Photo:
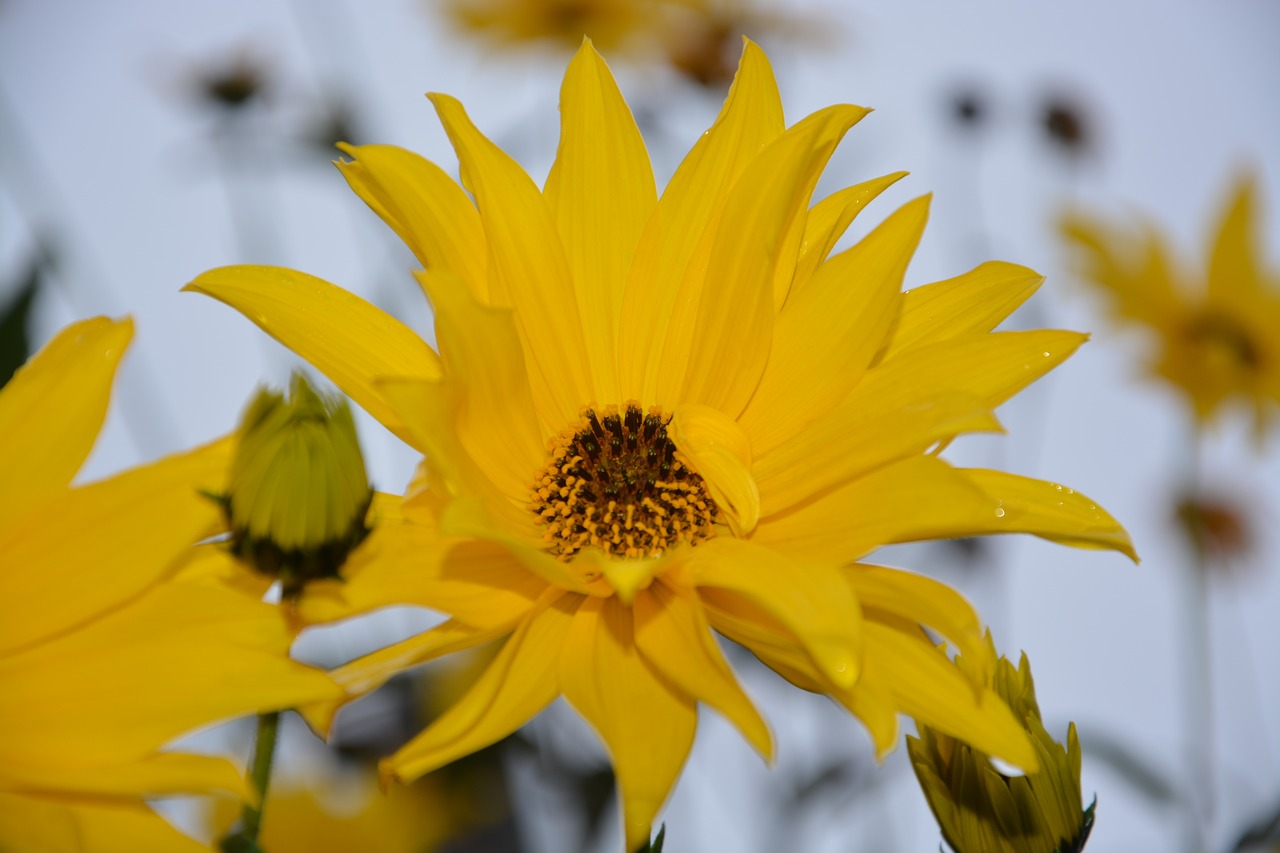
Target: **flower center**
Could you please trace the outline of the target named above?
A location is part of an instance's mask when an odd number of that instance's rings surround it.
[[[644,415],[636,403],[628,403],[624,413],[611,405],[598,415],[594,409],[584,409],[578,423],[549,442],[549,461],[536,475],[530,508],[547,529],[543,537],[559,560],[568,560],[583,547],[594,546],[614,557],[654,557],[680,542],[695,544],[713,537],[718,510],[701,477],[680,459],[666,429],[669,420],[655,407]]]
[[[1259,350],[1249,333],[1240,323],[1230,316],[1213,311],[1206,311],[1195,318],[1187,329],[1187,336],[1206,349],[1212,357],[1215,353],[1220,360],[1251,370],[1257,368],[1261,362]]]

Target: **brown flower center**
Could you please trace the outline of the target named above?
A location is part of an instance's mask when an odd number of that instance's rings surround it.
[[[615,405],[600,412],[585,408],[578,423],[549,442],[549,461],[535,477],[530,508],[547,529],[543,537],[559,560],[567,560],[585,546],[594,546],[615,557],[653,557],[680,542],[695,544],[713,537],[718,510],[701,477],[683,463],[666,431],[668,421],[656,407],[644,415],[637,404],[629,403],[621,414]]]
[[[1205,348],[1211,353],[1218,353],[1231,363],[1250,370],[1258,368],[1261,362],[1261,354],[1257,345],[1248,331],[1233,317],[1214,311],[1207,311],[1194,318],[1188,325],[1186,333],[1191,340]]]

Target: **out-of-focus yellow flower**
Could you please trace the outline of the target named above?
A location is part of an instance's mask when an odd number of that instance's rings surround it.
[[[661,9],[661,40],[668,64],[690,80],[707,87],[727,86],[734,75],[740,40],[744,35],[756,39],[769,39],[799,42],[809,48],[830,44],[836,22],[811,15],[803,16],[794,10],[782,11],[758,0],[666,0]]]
[[[262,388],[241,417],[226,492],[220,499],[232,534],[230,552],[269,578],[280,577],[286,598],[295,595],[307,581],[337,577],[350,552],[367,536],[366,518],[373,498],[350,409],[344,400],[334,396],[318,394],[300,373],[293,377],[289,396]]]
[[[1020,723],[993,691],[976,687],[918,629],[924,623],[967,650],[982,642],[978,616],[952,589],[918,575],[854,562],[882,544],[943,537],[1027,531],[1062,543],[1133,551],[1124,530],[1092,501],[1063,486],[994,471],[954,468],[931,452],[960,433],[1000,429],[991,410],[1073,353],[1085,336],[1057,331],[991,333],[1042,280],[1028,269],[997,263],[902,294],[905,271],[927,219],[928,198],[911,201],[849,250],[827,257],[855,215],[901,173],[858,184],[810,206],[812,191],[839,140],[868,110],[835,105],[786,128],[773,72],[760,49],[748,42],[724,107],[658,198],[645,145],[606,65],[588,42],[569,66],[561,93],[562,133],[557,161],[541,191],[512,159],[480,133],[454,98],[431,96],[460,158],[467,193],[436,165],[389,145],[352,148],[342,171],[358,194],[402,236],[427,268],[419,277],[435,309],[439,355],[407,327],[338,287],[288,269],[234,266],[204,273],[188,287],[229,303],[314,364],[368,411],[427,457],[403,504],[405,523],[379,525],[363,546],[383,556],[338,585],[303,592],[302,618],[325,622],[396,603],[430,606],[453,617],[438,628],[341,667],[333,674],[355,697],[425,660],[503,637],[506,643],[466,696],[383,765],[388,776],[410,780],[504,737],[562,694],[601,734],[616,764],[629,850],[643,843],[692,746],[699,701],[722,712],[767,759],[773,755],[770,732],[720,653],[712,629],[747,646],[791,682],[833,696],[866,723],[881,754],[897,744],[899,711],[1027,768],[1037,757]],[[323,730],[333,709],[315,708],[309,717]]]
[[[326,853],[330,851],[359,851],[363,853],[430,853],[457,834],[460,827],[458,798],[429,777],[410,785],[379,792],[377,774],[370,769],[351,768],[340,771],[328,771],[295,778],[287,775],[274,779],[267,795],[259,846],[270,853]],[[209,830],[215,836],[223,835],[237,814],[224,803],[210,813]]]
[[[665,0],[433,0],[442,4],[448,16],[464,31],[500,44],[552,43],[568,50],[576,49],[586,36],[607,49],[626,49],[655,34],[655,18]]]
[[[145,796],[219,791],[248,795],[238,770],[224,759],[157,750],[191,729],[241,715],[321,700],[338,692],[324,674],[288,660],[289,636],[274,609],[228,591],[168,582],[182,567],[195,542],[222,530],[218,510],[198,492],[223,481],[230,456],[230,442],[225,440],[85,485],[69,485],[94,443],[105,414],[114,373],[132,335],[132,322],[97,318],[69,326],[17,373],[0,398],[0,677],[0,850],[56,852],[68,851],[177,853],[208,849],[180,833],[146,806]]]
[[[993,768],[988,754],[923,724],[919,726],[919,739],[908,736],[908,749],[919,783],[948,843],[956,853],[1077,853],[1083,849],[1092,828],[1094,806],[1083,809],[1080,779],[1081,752],[1074,723],[1069,724],[1066,749],[1051,738],[1042,723],[1028,659],[1024,652],[1016,669],[1005,657],[998,658],[989,633],[984,644],[974,652],[960,653],[955,663],[967,676],[992,686],[1023,724],[1037,755],[1040,771],[1010,778]]]
[[[1264,434],[1280,397],[1280,275],[1267,267],[1259,237],[1256,180],[1244,179],[1237,184],[1211,246],[1202,285],[1194,285],[1165,240],[1150,226],[1139,235],[1127,234],[1079,214],[1066,217],[1062,232],[1080,253],[1084,276],[1107,293],[1117,318],[1148,327],[1159,337],[1159,350],[1152,366],[1154,372],[1184,391],[1200,421],[1206,421],[1228,402],[1243,402],[1254,407],[1258,435]]]

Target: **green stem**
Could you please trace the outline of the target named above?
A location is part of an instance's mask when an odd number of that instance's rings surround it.
[[[280,712],[272,712],[258,716],[254,749],[249,778],[259,797],[259,803],[256,808],[246,803],[242,813],[242,828],[240,834],[245,840],[256,843],[260,830],[267,794],[279,726]]]

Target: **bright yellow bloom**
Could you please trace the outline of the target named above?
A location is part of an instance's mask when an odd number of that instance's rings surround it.
[[[104,418],[114,373],[132,335],[132,322],[96,318],[69,326],[18,372],[0,396],[0,648],[0,849],[57,853],[65,851],[180,853],[208,849],[180,833],[146,806],[144,796],[221,791],[247,795],[239,770],[223,759],[157,750],[189,730],[240,715],[326,699],[338,691],[324,674],[288,661],[289,636],[275,610],[226,590],[165,582],[179,571],[194,542],[221,531],[218,509],[198,492],[224,479],[230,446],[225,440],[87,485],[69,486],[93,445]]]
[[[985,753],[921,724],[918,739],[908,736],[908,748],[918,780],[948,844],[957,853],[1076,853],[1083,849],[1092,828],[1094,807],[1083,808],[1080,778],[1081,751],[1074,723],[1069,724],[1065,749],[1045,731],[1036,699],[1029,661],[1024,652],[1016,669],[1005,657],[998,657],[989,632],[984,645],[957,658],[956,664],[969,678],[982,680],[1004,699],[1025,727],[1039,759],[1040,772],[1011,778],[998,773]]]
[[[902,280],[927,216],[928,198],[909,202],[852,249],[827,257],[855,214],[901,173],[845,189],[810,207],[812,189],[841,136],[868,111],[846,104],[825,109],[786,129],[773,73],[762,51],[748,42],[724,108],[658,198],[644,142],[606,66],[588,42],[568,67],[561,95],[562,134],[556,162],[542,190],[471,123],[456,99],[431,96],[459,156],[466,193],[435,165],[388,145],[351,148],[341,171],[358,194],[403,237],[427,269],[419,278],[434,307],[439,355],[409,329],[346,291],[304,274],[279,268],[237,267],[210,271],[188,286],[232,305],[311,362],[426,459],[402,506],[406,523],[381,525],[362,545],[382,558],[344,583],[309,589],[300,606],[305,619],[324,622],[394,603],[422,604],[452,616],[442,626],[339,668],[334,676],[357,696],[408,666],[501,637],[509,638],[471,692],[383,765],[387,775],[409,780],[498,740],[562,694],[602,736],[617,766],[628,850],[642,844],[693,743],[699,701],[722,712],[767,759],[773,750],[770,733],[721,654],[711,629],[742,643],[795,684],[832,695],[866,723],[881,754],[896,745],[900,711],[1026,768],[1037,763],[1031,744],[1003,701],[965,678],[919,629],[923,623],[966,650],[982,642],[978,616],[954,591],[925,577],[853,562],[887,542],[1025,531],[1065,543],[1133,551],[1121,526],[1088,499],[1062,486],[994,471],[955,469],[930,451],[962,432],[999,430],[991,410],[1068,356],[1085,336],[1057,331],[990,333],[1041,281],[1031,270],[997,262],[903,295]],[[326,708],[310,715],[324,729]]]
[[[1076,214],[1064,219],[1064,236],[1080,251],[1084,275],[1109,295],[1116,318],[1148,327],[1159,337],[1159,349],[1151,370],[1185,392],[1200,422],[1206,421],[1228,402],[1243,402],[1254,407],[1258,434],[1264,434],[1280,397],[1280,273],[1266,267],[1263,246],[1259,246],[1256,181],[1248,179],[1238,182],[1211,245],[1203,285],[1196,286],[1164,239],[1148,225],[1138,234],[1127,234]]]
[[[300,372],[293,377],[289,398],[263,387],[245,411],[236,434],[236,445],[225,494],[220,497],[232,535],[231,552],[267,577],[281,577],[285,597],[293,597],[308,580],[339,577],[339,570],[351,551],[367,536],[366,517],[373,499],[349,406],[345,400],[315,392]]]

